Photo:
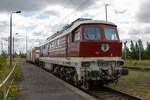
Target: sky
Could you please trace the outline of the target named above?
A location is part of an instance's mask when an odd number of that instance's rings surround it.
[[[13,32],[15,39],[15,51],[18,52],[25,52],[26,50],[26,35],[27,33],[28,41],[28,50],[32,48],[32,47],[39,46],[48,37],[54,33],[59,30],[65,25],[70,23],[76,19],[79,18],[90,18],[98,20],[105,20],[105,4],[109,4],[108,8],[108,21],[115,23],[118,27],[118,31],[120,38],[121,41],[130,41],[131,40],[136,41],[140,38],[143,42],[144,46],[146,46],[146,42],[149,41],[150,43],[150,11],[149,13],[150,5],[150,0],[0,0],[0,48],[6,51],[7,51],[8,45],[9,28],[10,14],[11,12],[20,10],[23,12],[20,14],[13,14]]]

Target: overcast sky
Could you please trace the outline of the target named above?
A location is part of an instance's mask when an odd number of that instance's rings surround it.
[[[108,21],[110,21],[114,23],[118,26],[118,30],[120,37],[121,41],[129,40],[133,39],[131,40],[137,41],[140,37],[145,44],[147,40],[148,41],[150,42],[150,10],[149,12],[150,6],[150,0],[0,0],[0,39],[4,44],[3,48],[7,51],[7,41],[6,41],[9,35],[9,25],[10,13],[13,11],[21,10],[23,12],[20,14],[13,14],[13,33],[20,33],[16,35],[15,36],[15,45],[17,53],[20,50],[24,52],[25,52],[25,48],[26,32],[28,36],[28,46],[29,50],[32,47],[37,46],[49,36],[54,33],[58,30],[64,25],[67,24],[80,17],[96,19],[101,20],[105,20],[105,10],[104,6],[105,4],[109,4],[108,9]]]

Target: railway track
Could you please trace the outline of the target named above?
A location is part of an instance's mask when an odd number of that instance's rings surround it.
[[[114,89],[106,86],[101,86],[100,88],[99,86],[96,90],[95,86],[93,90],[85,90],[81,88],[78,89],[83,90],[81,91],[85,92],[91,96],[92,96],[97,100],[144,100],[144,99],[139,97],[128,94]],[[74,87],[79,88],[77,87],[73,84],[66,81],[62,79],[64,81],[74,86]],[[61,78],[59,77],[55,75],[56,77]]]
[[[137,70],[142,71],[150,71],[150,68],[145,68],[133,67],[124,67],[130,70],[134,70],[137,71],[135,70],[139,71]]]
[[[104,86],[98,89],[86,91],[84,91],[98,100],[145,100],[139,97],[133,96],[123,92],[116,90],[106,86]]]
[[[92,90],[87,90],[80,88],[79,89],[84,92],[90,95],[91,97],[92,95],[95,99],[100,100],[144,100],[144,99],[139,97],[128,94],[114,89],[107,86],[102,86],[100,87],[94,87],[94,89]],[[73,84],[62,79],[60,79],[66,82],[71,85],[72,85],[77,88],[79,87],[77,87]],[[61,78],[57,76],[52,73],[50,74],[52,74],[56,77]],[[47,70],[45,71],[50,72],[49,70],[45,69],[43,70]]]

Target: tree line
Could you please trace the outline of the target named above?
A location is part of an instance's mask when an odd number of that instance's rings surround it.
[[[16,58],[26,58],[26,53],[20,52],[19,53],[19,54],[15,52],[13,56]],[[2,51],[2,54],[1,52],[0,56],[4,57],[2,56],[8,57],[10,55],[8,54],[4,51]]]
[[[134,59],[138,60],[140,56],[142,60],[145,59],[150,59],[150,43],[148,42],[147,41],[146,48],[144,48],[143,44],[141,39],[140,38],[137,42],[133,43],[132,39],[130,42],[130,49],[126,44],[126,48],[125,45],[122,52],[122,58],[125,59],[125,52],[126,54],[126,59]]]

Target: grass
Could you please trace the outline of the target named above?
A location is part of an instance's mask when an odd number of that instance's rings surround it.
[[[18,65],[16,65],[16,72],[14,78],[14,82],[12,86],[9,85],[10,81],[7,82],[6,87],[9,88],[10,88],[10,93],[9,91],[8,99],[6,100],[16,100],[16,97],[17,99],[19,89],[18,89],[17,85],[16,85],[21,76],[20,73],[20,66]],[[6,57],[0,56],[0,83],[6,78],[12,69],[12,68],[9,67],[9,62]],[[0,88],[0,100],[4,99],[3,98],[3,88]],[[13,64],[14,66],[14,63]]]
[[[9,63],[8,63],[6,58],[1,56],[0,57],[0,83],[6,78],[4,77],[8,77],[7,76],[11,70],[10,66],[9,68]]]
[[[121,76],[120,79],[119,79],[117,84],[110,84],[111,87],[116,89],[119,90],[120,90],[127,93],[141,97],[147,100],[150,100],[150,73],[148,72],[134,71],[130,71],[128,76]]]
[[[25,63],[26,61],[26,59],[22,58],[16,58],[16,61]]]
[[[143,60],[139,61],[137,60],[127,60],[125,66],[129,67],[133,67],[146,68],[150,68],[150,60]]]
[[[20,65],[17,64],[16,67],[16,72],[14,78],[14,82],[12,86],[10,88],[10,92],[8,98],[8,100],[17,100],[19,92],[19,87],[18,89],[17,83],[21,78]]]

